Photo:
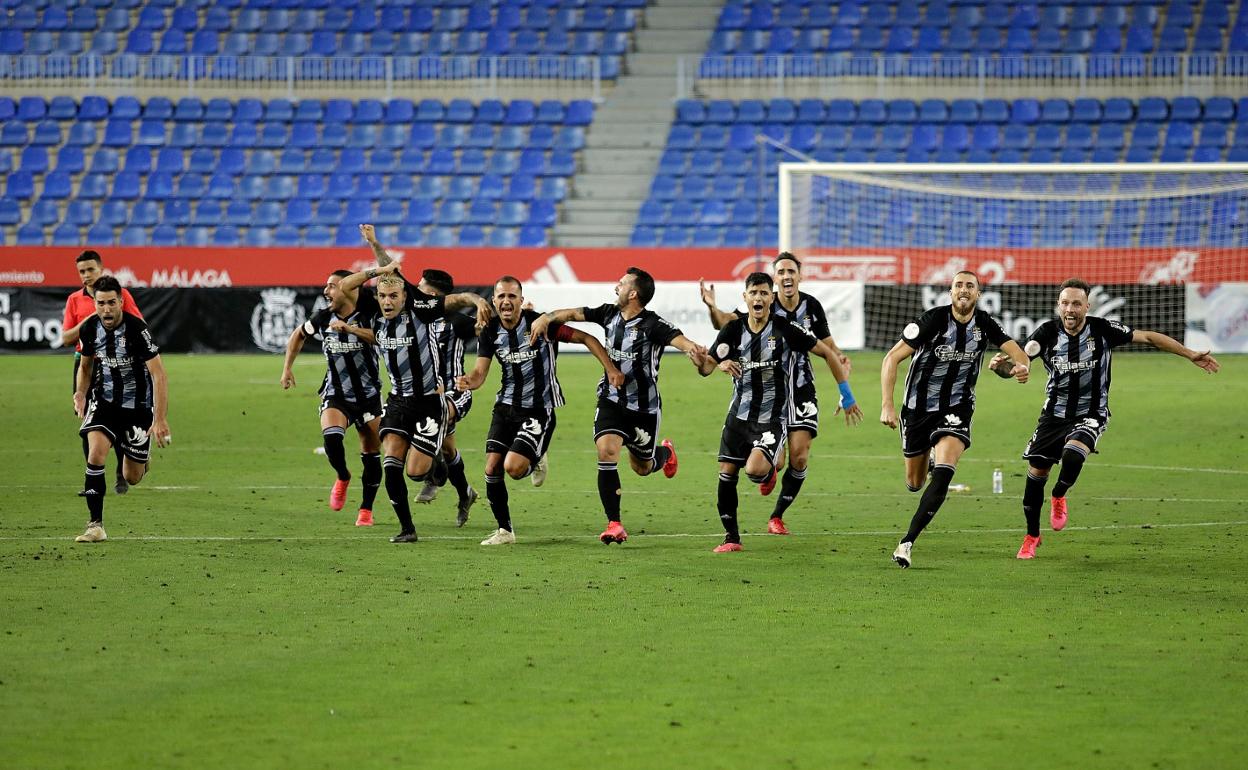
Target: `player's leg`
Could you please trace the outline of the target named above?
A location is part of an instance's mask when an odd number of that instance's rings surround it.
[[[373,520],[372,511],[377,493],[381,485],[383,477],[381,454],[381,440],[379,434],[381,417],[373,417],[370,421],[357,423],[356,427],[360,443],[360,456],[362,468],[361,484],[362,488],[362,496],[357,518],[356,526],[372,526]]]
[[[104,503],[107,488],[105,472],[105,463],[113,448],[112,434],[105,427],[92,425],[90,414],[81,434],[87,441],[87,452],[84,485],[84,496],[88,510],[89,518],[85,531],[76,538],[76,542],[99,542],[105,540],[107,536],[102,526]]]
[[[1068,512],[1066,497],[1069,490],[1076,482],[1089,455],[1095,448],[1097,442],[1105,427],[1104,422],[1091,418],[1079,421],[1069,433],[1062,448],[1060,472],[1052,491],[1050,522],[1053,530],[1058,531],[1064,528],[1067,522]]]
[[[1041,458],[1032,458],[1029,463],[1022,504],[1026,525],[1026,534],[1017,555],[1018,559],[1031,559],[1035,557],[1037,547],[1041,544],[1040,521],[1040,513],[1043,502],[1045,486],[1051,471],[1051,462]]]
[[[409,453],[410,444],[406,436],[389,430],[383,425],[381,433],[383,460],[383,475],[388,497],[401,526],[400,533],[391,538],[391,542],[415,542],[417,538],[407,499],[407,487],[405,475],[405,459]]]
[[[936,443],[933,448],[934,464],[931,473],[931,479],[921,497],[908,529],[895,550],[892,558],[902,568],[908,568],[912,564],[911,553],[915,540],[931,522],[946,499],[949,487],[956,470],[956,465],[961,456],[969,445],[963,437],[958,435],[938,435]]]
[[[739,501],[737,486],[740,468],[737,463],[721,461],[719,465],[719,476],[717,491],[717,505],[718,513],[725,531],[725,538],[722,544],[713,549],[717,554],[742,550],[737,516]]]
[[[524,418],[507,405],[495,404],[486,440],[484,473],[487,499],[498,526],[490,536],[481,542],[482,545],[502,545],[515,543],[510,512],[505,469],[506,459],[511,452],[511,448],[521,427]]]
[[[320,417],[325,457],[337,476],[332,487],[328,504],[331,510],[338,511],[344,507],[351,475],[346,462],[344,440],[347,427],[350,423],[348,415],[341,409],[327,401],[322,402]]]
[[[798,427],[790,430],[787,443],[789,464],[783,475],[781,483],[781,492],[771,515],[767,531],[773,534],[790,534],[783,522],[783,515],[796,499],[805,480],[812,443],[815,435],[808,427]]]
[[[137,485],[143,480],[149,467],[151,442],[150,431],[153,416],[152,411],[125,410],[123,424],[129,426],[117,436],[113,449],[122,458],[119,463],[128,485]]]
[[[912,415],[903,410],[900,421],[900,434],[902,445],[906,486],[912,492],[917,492],[922,489],[933,464],[930,454],[932,443],[931,439],[933,418],[922,415]]]
[[[600,539],[604,544],[621,543],[627,540],[627,534],[622,525],[620,512],[621,506],[622,487],[618,467],[618,463],[624,443],[623,436],[616,432],[603,431],[596,436],[595,442],[597,454],[597,487],[604,514],[608,521],[607,528],[600,535]]]
[[[458,417],[454,402],[448,393],[444,398],[447,414],[447,431],[443,441],[439,462],[446,470],[448,477],[450,473],[449,461],[454,455],[452,438]],[[423,486],[416,498],[416,503],[427,504],[432,503],[436,498],[442,486],[437,483],[435,478],[431,476],[425,479]],[[439,465],[435,464],[436,471]]]

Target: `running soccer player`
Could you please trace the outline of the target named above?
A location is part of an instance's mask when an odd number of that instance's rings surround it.
[[[93,294],[94,281],[104,275],[102,256],[94,250],[85,250],[76,259],[76,268],[84,289],[70,294],[66,301],[62,327],[62,345],[75,345],[71,391],[76,390],[81,354],[80,332],[82,324],[97,314]],[[128,493],[129,487],[123,472],[123,455],[120,445],[116,445],[115,450],[117,461],[115,476],[115,493],[120,495]],[[122,310],[143,320],[143,316],[129,291],[123,287],[121,291]],[[84,435],[82,444],[84,460],[88,454],[88,440]]]
[[[114,445],[121,447],[123,471],[129,485],[139,484],[149,468],[151,435],[155,435],[158,448],[166,446],[172,441],[167,416],[168,397],[166,373],[150,331],[142,319],[123,310],[122,287],[113,276],[101,276],[94,281],[93,293],[97,313],[77,326],[82,344],[81,359],[74,396],[75,413],[83,420],[79,433],[88,440],[85,479],[85,496],[90,518],[85,531],[76,538],[76,542],[100,542],[108,539],[102,524],[105,492],[104,464]]]
[[[397,262],[366,270],[341,279],[340,290],[353,292],[371,278],[379,278],[376,292],[381,314],[374,317],[369,327],[336,325],[377,346],[385,362],[391,386],[380,425],[383,456],[383,476],[389,498],[401,526],[401,531],[390,540],[395,543],[410,543],[418,540],[411,516],[404,473],[419,482],[430,472],[434,459],[440,451],[446,420],[437,346],[430,325],[453,311],[477,305],[478,323],[485,323],[490,311],[483,298],[465,292],[436,297],[424,290],[425,282],[410,284],[398,271]]]
[[[911,551],[915,540],[930,523],[945,500],[960,457],[970,447],[976,383],[984,353],[989,344],[1000,348],[1012,363],[1006,374],[1025,384],[1029,374],[1029,361],[1021,348],[986,311],[976,308],[981,289],[977,274],[965,270],[954,275],[950,290],[951,304],[933,308],[903,328],[902,337],[885,356],[881,368],[882,411],[879,422],[894,430],[900,425],[907,487],[914,493],[922,489],[931,456],[930,478],[906,533],[891,557],[903,569],[912,564]],[[905,382],[905,399],[900,419],[894,404],[894,393],[899,363],[914,356]]]
[[[808,356],[800,355],[795,358],[796,367],[793,397],[789,401],[786,417],[788,464],[781,483],[781,491],[768,524],[768,532],[777,535],[790,534],[782,517],[795,500],[806,477],[812,443],[818,433],[818,399],[813,369]],[[836,359],[848,377],[852,363],[832,338],[825,310],[816,297],[800,291],[801,263],[792,253],[782,252],[773,260],[772,269],[778,290],[775,296],[773,312],[809,331],[825,345],[830,355]],[[713,327],[718,330],[734,317],[745,317],[741,312],[730,313],[717,309],[714,286],[700,282],[702,300],[707,305]],[[784,451],[782,447],[773,473],[759,488],[760,494],[769,495],[776,485],[775,471],[784,466]]]
[[[744,296],[749,315],[730,319],[723,327],[708,355],[689,354],[704,377],[717,367],[734,378],[733,397],[725,420],[719,453],[718,511],[726,533],[725,541],[713,550],[717,553],[742,551],[737,520],[737,480],[742,466],[751,482],[762,485],[774,471],[777,453],[784,442],[788,410],[799,365],[794,359],[812,351],[825,359],[840,389],[841,402],[835,413],[845,410],[847,425],[856,425],[863,419],[839,360],[832,351],[809,331],[773,312],[773,282],[771,276],[757,271],[746,278]]]
[[[545,338],[531,333],[540,313],[522,308],[524,301],[521,281],[511,276],[503,276],[494,284],[493,304],[497,315],[488,322],[478,338],[478,355],[472,372],[457,379],[456,387],[461,390],[476,390],[483,384],[493,358],[497,358],[502,368],[502,381],[496,400],[486,443],[485,479],[487,496],[498,527],[481,545],[513,545],[516,540],[512,523],[504,474],[518,480],[530,474],[536,475],[549,447],[556,425],[555,411],[564,401],[556,370],[559,341],[583,344],[602,364],[609,383],[618,389],[625,378],[601,344],[590,335],[557,322],[549,322]]]
[[[331,510],[338,511],[344,507],[351,478],[345,455],[344,439],[348,425],[354,425],[359,438],[362,469],[362,497],[355,526],[373,526],[372,507],[382,479],[379,429],[382,411],[380,378],[376,348],[343,328],[350,325],[367,326],[380,311],[371,289],[359,288],[352,292],[342,291],[341,283],[352,271],[339,269],[329,276],[322,293],[329,304],[292,332],[287,344],[280,383],[285,390],[296,386],[292,369],[295,359],[309,337],[320,340],[327,364],[327,370],[319,390],[321,396],[320,417],[325,455],[337,478],[331,489],[328,503]]]
[[[1094,452],[1110,418],[1109,401],[1112,349],[1130,343],[1141,343],[1185,358],[1211,375],[1221,368],[1209,351],[1196,352],[1161,332],[1134,329],[1118,321],[1088,315],[1090,285],[1074,277],[1060,284],[1056,317],[1036,327],[1023,349],[1028,357],[1041,358],[1048,373],[1046,396],[1036,429],[1022,454],[1029,464],[1022,504],[1027,530],[1016,558],[1033,559],[1040,544],[1040,510],[1048,477],[1053,466],[1060,463],[1061,469],[1050,500],[1050,525],[1055,532],[1065,528],[1068,517],[1066,494],[1075,483],[1089,454]],[[994,371],[1003,377],[1004,365],[999,355],[990,363]]]
[[[660,469],[668,479],[678,472],[678,459],[672,442],[666,438],[656,447],[661,420],[661,399],[658,387],[660,360],[666,346],[670,345],[687,354],[693,350],[705,355],[707,351],[684,336],[678,328],[645,307],[654,296],[655,285],[651,274],[632,266],[615,286],[616,302],[595,307],[568,308],[548,312],[532,321],[530,343],[547,336],[549,324],[579,321],[597,324],[604,329],[608,352],[612,360],[616,361],[625,378],[622,386],[612,386],[605,375],[599,382],[594,428],[598,460],[598,492],[608,524],[599,539],[605,544],[626,542],[628,535],[622,524],[620,511],[622,491],[618,466],[621,449],[627,447],[632,470],[639,476],[646,476]]]

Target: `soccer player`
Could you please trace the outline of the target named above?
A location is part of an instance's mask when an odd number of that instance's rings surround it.
[[[71,391],[76,389],[81,355],[80,331],[83,323],[96,315],[96,309],[93,294],[93,287],[96,280],[103,275],[102,255],[93,250],[85,250],[76,258],[76,268],[83,286],[82,290],[71,293],[67,299],[64,312],[62,330],[62,342],[64,346],[75,345]],[[128,493],[129,487],[123,472],[123,455],[119,444],[115,449],[117,460],[115,479],[115,492],[120,495]],[[122,310],[141,319],[142,315],[129,291],[123,287],[121,291]],[[88,439],[83,436],[83,454],[85,459],[88,453]]]
[[[922,489],[931,457],[930,479],[905,534],[891,557],[902,568],[910,567],[912,545],[944,503],[960,456],[970,447],[976,384],[984,352],[989,344],[1000,348],[1012,363],[1007,373],[1023,384],[1028,380],[1029,362],[1022,349],[987,312],[976,307],[982,290],[977,274],[963,270],[954,275],[950,290],[951,304],[935,307],[904,327],[902,337],[885,356],[881,368],[882,408],[880,422],[894,430],[900,425],[907,487],[914,493]],[[900,420],[893,399],[899,363],[914,356],[905,383],[905,398]]]
[[[717,367],[734,378],[733,397],[725,420],[719,453],[718,511],[726,533],[725,541],[713,550],[717,553],[742,551],[737,520],[737,480],[742,466],[751,482],[762,485],[774,472],[777,452],[784,443],[791,395],[799,367],[795,359],[812,351],[825,359],[841,391],[841,402],[835,413],[845,410],[847,425],[856,425],[863,419],[838,358],[815,334],[773,312],[774,283],[768,274],[756,271],[745,280],[746,317],[733,317],[723,327],[708,355],[689,354],[704,377]]]
[[[1055,532],[1065,528],[1068,516],[1066,495],[1076,482],[1088,455],[1096,451],[1097,443],[1106,430],[1110,414],[1108,402],[1110,383],[1112,349],[1130,343],[1141,343],[1183,357],[1210,374],[1218,372],[1220,365],[1208,351],[1196,352],[1161,332],[1134,329],[1120,322],[1088,315],[1090,287],[1086,282],[1072,277],[1060,285],[1056,317],[1038,325],[1023,348],[1031,360],[1040,356],[1048,373],[1046,397],[1036,429],[1022,454],[1029,464],[1022,504],[1027,530],[1016,558],[1033,559],[1040,542],[1040,512],[1045,486],[1052,467],[1060,463],[1061,469],[1050,500],[1050,525]],[[997,355],[990,364],[997,375],[1004,376],[1005,365]]]
[[[599,383],[594,429],[598,460],[598,492],[608,524],[599,539],[605,544],[626,542],[628,535],[622,524],[620,511],[622,491],[618,467],[621,449],[627,446],[631,468],[638,476],[646,476],[660,469],[668,479],[678,471],[678,460],[672,442],[666,438],[656,447],[661,420],[661,399],[658,388],[660,360],[666,346],[670,345],[687,354],[695,350],[705,355],[707,351],[684,336],[681,331],[646,307],[654,295],[655,285],[651,274],[631,266],[615,286],[616,302],[599,306],[554,310],[536,318],[531,325],[530,343],[547,336],[550,323],[581,321],[597,324],[604,329],[608,353],[624,374],[624,384],[618,387],[611,385],[605,375]]]
[[[460,293],[436,296],[426,291],[427,285],[422,278],[419,285],[410,284],[398,271],[398,263],[366,270],[344,278],[340,284],[341,291],[354,291],[372,278],[379,278],[376,293],[380,311],[367,328],[337,323],[334,330],[343,329],[377,346],[385,362],[391,386],[380,423],[384,484],[402,530],[390,540],[395,543],[417,542],[417,538],[408,503],[405,473],[419,483],[430,472],[434,459],[440,451],[446,420],[437,346],[430,325],[453,311],[477,305],[478,323],[484,324],[490,314],[484,299],[474,294]]]
[[[156,345],[144,320],[123,310],[122,287],[113,276],[100,276],[94,280],[92,293],[97,312],[76,327],[82,344],[81,359],[74,396],[75,411],[83,421],[79,432],[88,442],[85,478],[85,496],[90,518],[85,531],[76,538],[76,542],[101,542],[108,539],[102,524],[105,493],[104,464],[114,445],[119,446],[123,455],[123,472],[129,485],[139,484],[149,467],[151,435],[155,435],[158,448],[166,446],[172,441],[167,416],[168,397],[166,373]]]
[[[813,368],[808,356],[800,355],[795,358],[796,367],[793,397],[788,402],[786,423],[789,464],[781,483],[781,491],[768,524],[768,532],[777,535],[790,534],[782,517],[795,500],[806,477],[812,443],[818,432],[818,400]],[[801,263],[792,253],[782,252],[773,260],[772,269],[778,290],[775,295],[773,312],[809,331],[824,344],[829,355],[836,358],[848,378],[852,363],[832,338],[825,310],[817,298],[800,291]],[[708,308],[714,328],[718,330],[734,317],[743,317],[742,312],[728,313],[718,309],[713,286],[700,282],[702,299]],[[761,494],[770,495],[776,483],[775,472],[759,488]],[[784,466],[783,448],[780,449],[776,470]]]
[[[555,410],[565,403],[556,370],[559,342],[571,342],[585,345],[602,364],[610,385],[619,388],[625,378],[601,344],[590,335],[557,322],[549,322],[546,337],[530,335],[540,313],[523,309],[524,300],[520,281],[512,276],[503,276],[494,285],[493,304],[497,315],[483,328],[478,340],[478,355],[473,370],[456,381],[459,390],[475,390],[483,385],[493,358],[497,358],[502,368],[502,378],[486,442],[485,480],[487,496],[498,527],[481,545],[504,545],[516,543],[504,474],[518,480],[537,471],[539,460],[545,457],[556,426]]]
[[[297,385],[291,367],[309,337],[319,339],[328,365],[321,386],[320,420],[326,458],[337,477],[330,491],[329,508],[337,512],[344,507],[351,478],[345,455],[344,439],[348,425],[354,425],[359,436],[362,471],[362,497],[355,526],[373,526],[372,508],[382,477],[379,429],[381,414],[381,383],[375,346],[339,327],[343,325],[368,326],[380,310],[371,291],[364,287],[348,293],[341,288],[342,280],[352,274],[350,270],[338,270],[329,276],[322,294],[330,304],[293,331],[288,341],[280,383],[285,390]]]

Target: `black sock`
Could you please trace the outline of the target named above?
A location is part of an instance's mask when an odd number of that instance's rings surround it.
[[[943,503],[947,495],[949,485],[955,473],[954,466],[938,464],[933,467],[930,480],[922,496],[918,507],[913,517],[908,531],[901,542],[914,542],[920,534],[931,521]]]
[[[87,463],[86,467],[84,487],[90,521],[102,522],[102,515],[107,485],[105,478],[105,466]]]
[[[664,466],[671,456],[671,452],[666,446],[660,446],[656,448],[651,473],[661,471]]]
[[[124,454],[119,444],[114,444],[114,452],[117,462],[115,475],[118,482],[122,482],[125,481],[124,474]]]
[[[740,543],[740,537],[737,520],[738,496],[737,487],[738,475],[720,472],[719,476],[718,491],[718,512],[727,535],[726,542]]]
[[[379,453],[361,453],[360,457],[363,468],[362,475],[362,496],[361,509],[372,510],[377,492],[381,484],[383,474],[382,470],[381,457]]]
[[[1047,482],[1047,476],[1037,476],[1028,471],[1022,503],[1028,535],[1035,537],[1040,537],[1040,514],[1044,496],[1044,489]]]
[[[1087,456],[1085,450],[1068,443],[1064,448],[1059,475],[1052,492],[1053,497],[1064,498],[1069,490],[1077,481]]]
[[[323,429],[323,444],[328,462],[336,473],[339,480],[345,481],[350,479],[351,475],[346,463],[344,444],[345,428],[332,426]]]
[[[597,467],[597,477],[598,491],[605,515],[609,521],[620,522],[621,492],[621,483],[617,463],[599,461]]]
[[[456,490],[461,500],[465,499],[468,495],[469,485],[465,473],[465,465],[458,450],[448,465],[448,479]]]
[[[512,528],[509,509],[508,495],[504,475],[493,476],[487,475],[485,477],[487,498],[490,504],[492,512],[500,528],[510,531]]]
[[[797,469],[790,465],[782,477],[781,491],[771,518],[782,518],[785,512],[795,500],[806,477],[806,468]]]
[[[388,496],[395,513],[400,522],[402,531],[406,533],[415,531],[407,498],[407,487],[404,470],[404,458],[386,456],[383,461],[384,478]]]

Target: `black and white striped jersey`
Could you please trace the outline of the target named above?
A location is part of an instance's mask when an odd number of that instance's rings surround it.
[[[1083,329],[1076,335],[1067,334],[1059,320],[1051,319],[1038,326],[1030,337],[1024,350],[1032,358],[1041,357],[1049,376],[1046,386],[1046,397],[1042,413],[1060,418],[1073,419],[1088,417],[1106,419],[1109,415],[1108,399],[1111,376],[1111,349],[1132,342],[1133,329],[1121,322],[1088,316]]]
[[[154,405],[152,383],[145,363],[160,354],[145,322],[137,316],[123,312],[121,322],[112,330],[107,329],[97,315],[89,316],[80,328],[81,356],[93,358],[91,400],[97,403],[106,403],[114,407],[129,409],[152,409]]]
[[[556,361],[558,353],[557,335],[564,324],[555,321],[548,325],[548,339],[540,338],[531,346],[529,339],[532,323],[540,314],[531,310],[523,310],[515,329],[505,328],[498,317],[494,317],[478,337],[478,357],[496,358],[502,369],[502,383],[496,399],[498,403],[506,404],[518,409],[548,410],[563,406],[564,399],[556,374]]]
[[[447,392],[455,390],[455,380],[464,374],[464,354],[465,340],[476,338],[475,319],[462,313],[454,313],[449,316],[431,323],[430,327],[436,341],[440,356],[440,365],[444,387]]]
[[[330,308],[323,308],[302,325],[304,334],[320,341],[327,363],[327,371],[320,390],[324,396],[340,398],[349,402],[361,402],[377,397],[381,388],[376,347],[349,333],[329,331],[328,325],[337,316]],[[380,311],[372,292],[361,288],[353,311],[341,320],[353,326],[370,327]]]
[[[644,310],[632,319],[624,319],[617,305],[604,304],[596,308],[585,307],[582,312],[586,321],[603,327],[606,350],[625,377],[625,384],[618,388],[610,385],[604,373],[599,383],[598,395],[627,409],[652,414],[661,411],[661,399],[658,388],[660,360],[666,346],[682,332],[651,310]]]
[[[734,381],[733,396],[727,416],[752,422],[778,422],[785,419],[785,409],[793,387],[794,358],[807,354],[818,342],[812,333],[772,313],[762,329],[756,333],[750,329],[748,318],[734,318],[722,328],[710,352],[715,361],[734,360],[741,364],[742,376]]]
[[[784,318],[812,333],[816,339],[821,340],[831,337],[827,316],[825,310],[817,298],[799,291],[797,307],[792,312],[783,306],[778,295],[772,305],[772,312],[776,315]],[[800,355],[796,357],[794,374],[796,387],[800,388],[814,382],[814,375],[809,356]]]
[[[986,311],[976,309],[968,321],[963,323],[954,318],[951,305],[944,305],[928,311],[904,328],[901,340],[915,350],[905,384],[904,410],[910,413],[934,413],[947,411],[955,406],[964,405],[974,408],[975,388],[984,353],[990,345],[997,348],[1011,339]]]
[[[373,321],[373,329],[379,354],[385,362],[391,385],[390,396],[419,396],[436,394],[441,383],[438,346],[429,326],[446,315],[444,297],[425,294],[409,282],[406,286],[406,306],[394,319],[387,319],[378,312]]]

